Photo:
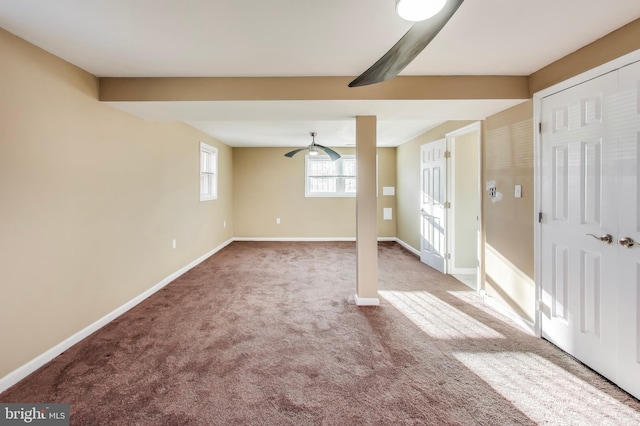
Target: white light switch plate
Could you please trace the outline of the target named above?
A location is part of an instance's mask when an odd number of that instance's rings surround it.
[[[514,196],[517,198],[521,198],[522,196],[522,186],[520,185],[515,185],[515,192]]]

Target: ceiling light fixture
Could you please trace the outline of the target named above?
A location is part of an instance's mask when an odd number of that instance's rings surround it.
[[[315,143],[315,136],[318,134],[315,132],[310,132],[310,136],[312,137],[312,141],[310,145],[306,147],[295,149],[283,155],[290,158],[291,158],[299,152],[308,150],[310,156],[316,156],[320,154],[319,149],[325,152],[329,156],[332,161],[339,159],[341,156],[331,148],[323,146],[319,144]]]
[[[434,16],[443,9],[447,0],[396,0],[396,10],[399,16],[405,20],[414,22],[426,20]]]

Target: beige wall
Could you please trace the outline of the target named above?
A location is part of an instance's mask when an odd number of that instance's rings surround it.
[[[0,268],[2,275],[0,282],[0,377],[4,376],[140,294],[233,236],[232,195],[232,152],[230,148],[183,124],[146,122],[98,102],[98,82],[95,77],[5,32],[0,30],[0,183]],[[220,166],[220,198],[216,201],[199,203],[199,144],[201,140],[219,148]],[[177,239],[176,251],[171,248],[172,239]]]
[[[377,148],[378,160],[378,237],[397,237],[397,182],[396,184],[397,174],[396,155],[397,151],[396,148]],[[383,220],[383,208],[391,208],[393,220]],[[396,195],[392,196],[383,195],[383,187],[395,187]]]
[[[304,176],[305,172],[304,152],[290,159],[283,155],[293,148],[233,148],[234,187],[234,199],[235,237],[247,238],[355,238],[355,198],[305,198]],[[395,148],[378,148],[378,236],[383,237],[395,237],[396,233],[395,196],[382,196],[382,186],[395,186],[396,172]],[[382,221],[382,210],[386,206],[394,209],[393,221]],[[335,148],[338,152],[344,155],[356,154],[354,148]],[[276,224],[276,218],[280,218],[281,224]]]
[[[534,192],[533,169],[533,101],[529,101],[487,118],[484,125],[482,188],[486,188],[486,183],[494,180],[499,196],[492,201],[486,189],[483,193],[485,280],[485,291],[496,300],[512,309],[522,317],[533,322],[535,297],[533,276],[534,264],[534,217],[533,206]],[[522,185],[522,198],[515,198],[514,189],[516,184]]]
[[[419,251],[420,247],[420,207],[419,203],[420,183],[420,146],[426,143],[435,141],[444,138],[446,134],[472,123],[472,121],[449,121],[402,145],[397,148],[397,202],[398,206],[397,238]]]

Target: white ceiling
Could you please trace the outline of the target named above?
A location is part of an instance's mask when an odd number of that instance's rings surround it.
[[[386,52],[412,26],[395,15],[394,0],[57,0],[0,0],[0,26],[97,76],[122,77],[259,76],[357,76]],[[640,17],[640,0],[466,0],[451,20],[435,39],[405,70],[401,75],[527,75],[626,24]],[[116,106],[149,119],[183,120],[233,146],[295,146],[308,143],[308,131],[317,130],[319,143],[338,146],[352,142],[353,115],[362,111],[379,116],[379,145],[395,146],[446,119],[481,119],[518,102],[499,101],[470,101],[426,102],[415,101],[353,102],[212,102],[120,104]]]

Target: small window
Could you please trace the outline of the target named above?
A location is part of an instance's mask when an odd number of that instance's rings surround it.
[[[306,176],[305,193],[306,197],[356,197],[356,161],[355,156],[342,156],[340,159],[333,161],[327,156],[322,155],[312,156],[306,155]]]
[[[200,201],[214,200],[217,199],[218,173],[218,149],[201,142],[200,145]]]

